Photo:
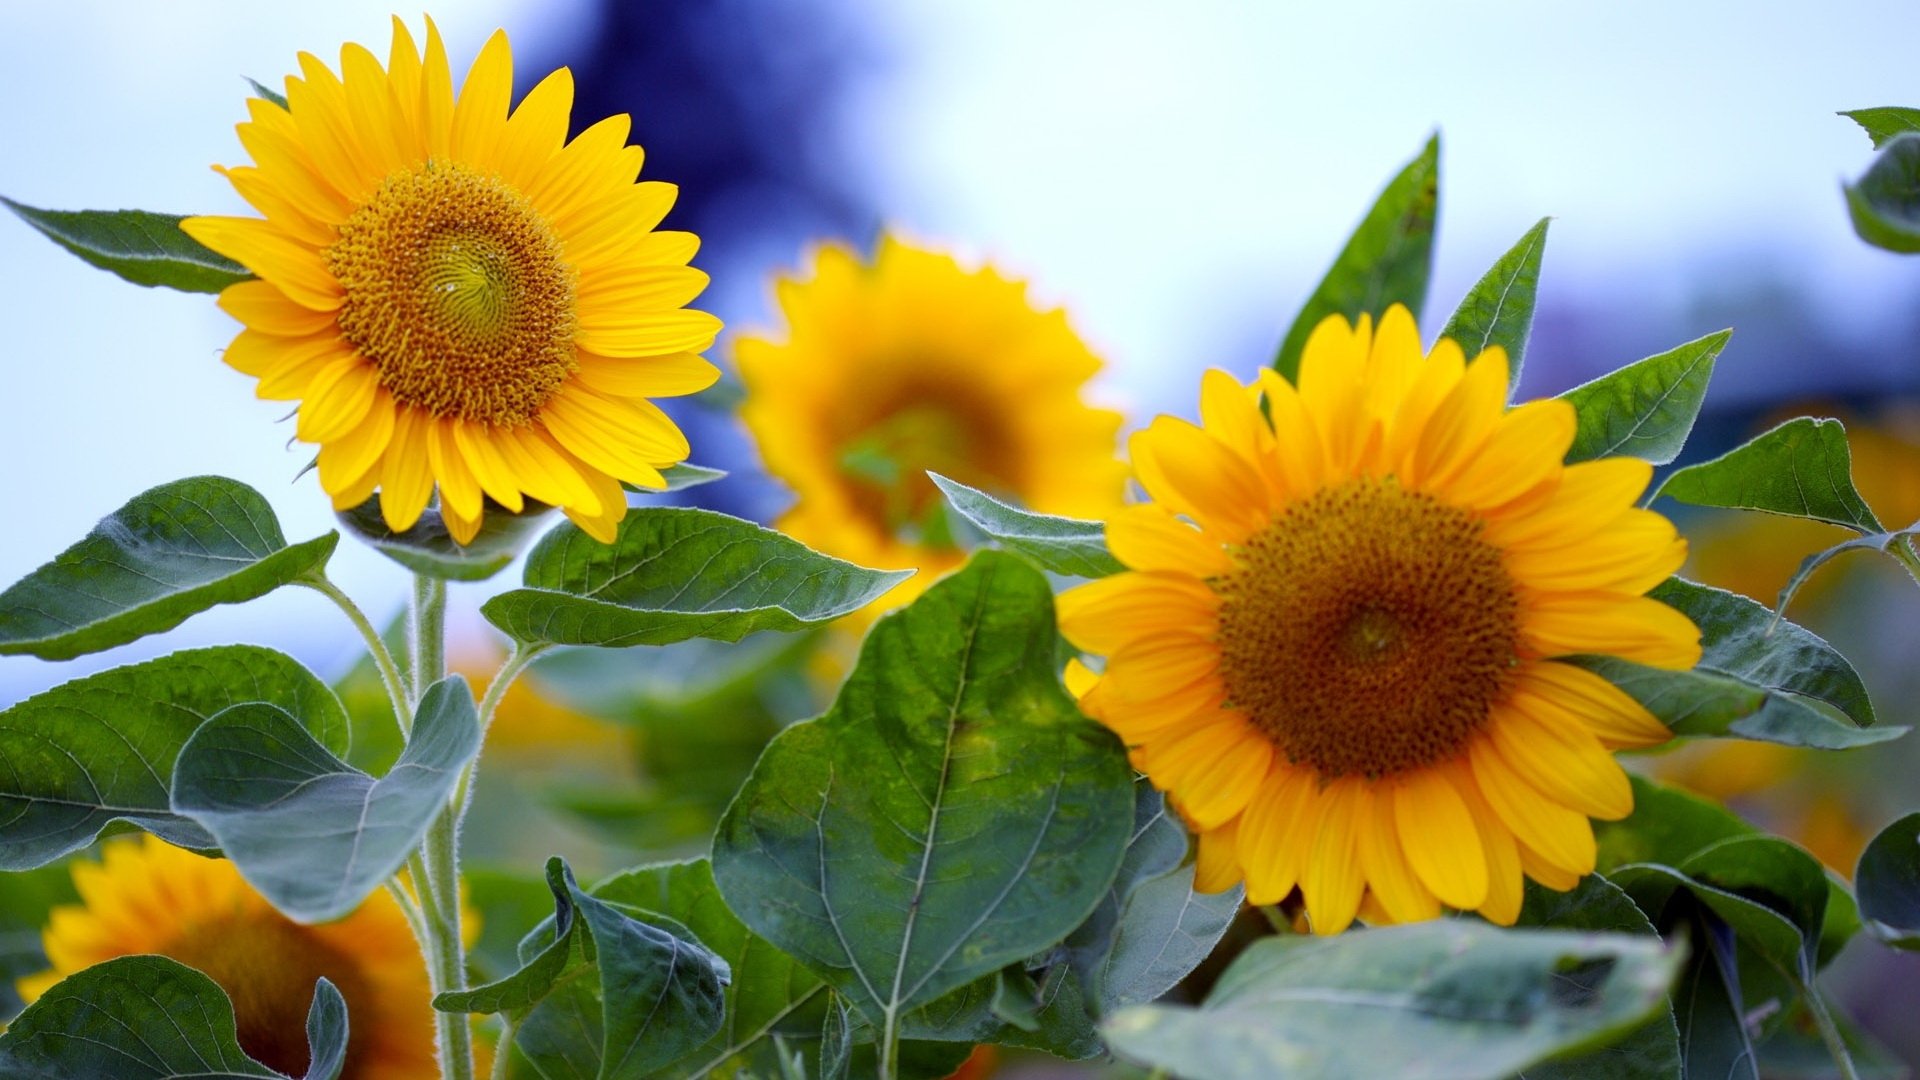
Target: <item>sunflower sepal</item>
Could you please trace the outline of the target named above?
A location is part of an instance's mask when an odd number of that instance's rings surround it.
[[[1889,824],[1868,843],[1860,856],[1854,875],[1860,915],[1866,928],[1881,942],[1905,950],[1920,950],[1920,812],[1909,813]]]
[[[115,958],[66,977],[14,1019],[0,1036],[0,1076],[75,1077],[131,1076],[129,1062],[140,1063],[142,1076],[207,1076],[210,1062],[221,1063],[221,1075],[286,1079],[287,1075],[254,1061],[239,1045],[233,1006],[225,991],[204,974],[162,955],[138,955]],[[306,1024],[310,1065],[300,1080],[337,1080],[345,1066],[350,1022],[341,992],[324,977],[316,982]]]
[[[729,515],[686,507],[648,507],[628,511],[611,544],[602,544],[574,525],[562,525],[543,537],[526,558],[523,588],[496,595],[482,606],[483,616],[522,645],[572,645],[610,647],[669,644],[698,637],[730,642],[760,630],[796,631],[835,619],[864,607],[913,573],[870,569],[821,554],[784,535]]]
[[[1473,920],[1453,919],[1363,930],[1328,939],[1293,935],[1261,938],[1236,958],[1200,1005],[1135,1005],[1106,1020],[1102,1031],[1118,1056],[1174,1074],[1225,1080],[1268,1080],[1282,1061],[1289,1072],[1318,1076],[1419,1076],[1436,1061],[1447,1061],[1446,1075],[1466,1080],[1498,1080],[1527,1070],[1539,1062],[1606,1044],[1645,1023],[1666,1008],[1666,995],[1685,953],[1648,936],[1625,933],[1496,928]]]
[[[1725,329],[1633,363],[1563,393],[1558,398],[1573,405],[1577,418],[1576,436],[1564,459],[1570,464],[1619,455],[1635,457],[1660,466],[1677,459],[1700,412],[1716,360],[1728,342],[1733,330]]]
[[[135,210],[101,211],[63,211],[34,208],[0,196],[0,202],[35,230],[92,266],[108,271],[135,285],[165,287],[188,292],[217,293],[230,285],[253,278],[253,273],[241,264],[204,246],[181,230],[180,223],[186,216]]]
[[[927,475],[943,495],[955,514],[990,540],[1033,561],[1046,570],[1071,577],[1098,578],[1121,572],[1126,569],[1107,549],[1104,523],[1033,512],[1010,504],[964,484],[931,471]]]
[[[1550,219],[1543,218],[1520,238],[1469,290],[1441,331],[1441,338],[1457,341],[1468,356],[1477,356],[1491,346],[1503,349],[1509,361],[1509,387],[1518,386],[1535,313],[1537,291]]]
[[[0,594],[0,655],[28,654],[50,660],[63,660],[115,647],[171,628],[216,605],[249,601],[289,584],[317,581],[339,540],[337,531],[289,545],[266,498],[241,482],[215,475],[173,481],[141,493],[101,521],[87,536]]]
[[[489,501],[477,532],[464,543],[455,538],[437,505],[427,507],[413,526],[399,533],[391,529],[382,513],[378,492],[361,505],[335,513],[345,532],[412,572],[447,581],[474,582],[488,580],[507,568],[549,524],[552,507],[527,499],[517,514]]]

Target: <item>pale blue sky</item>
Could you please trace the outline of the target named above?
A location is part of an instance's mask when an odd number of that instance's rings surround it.
[[[1869,159],[1868,143],[1834,109],[1920,101],[1906,49],[1920,37],[1920,5],[1614,2],[1579,13],[1564,5],[1514,2],[1287,4],[1034,0],[857,1],[881,52],[819,152],[840,158],[888,221],[916,235],[954,241],[1037,278],[1039,295],[1064,304],[1112,365],[1102,392],[1135,413],[1190,408],[1196,370],[1211,363],[1246,369],[1283,326],[1383,180],[1438,126],[1445,131],[1444,206],[1433,308],[1442,315],[1483,268],[1539,216],[1555,215],[1544,295],[1603,290],[1672,310],[1727,265],[1774,263],[1805,281],[1828,318],[1872,334],[1878,305],[1920,289],[1920,263],[1872,251],[1851,238],[1836,187]],[[284,449],[283,406],[252,400],[249,382],[217,361],[233,329],[208,298],[134,288],[76,262],[7,216],[0,224],[0,318],[8,326],[0,428],[0,583],[27,573],[136,491],[186,474],[225,472],[265,491],[294,539],[332,526],[312,478],[289,483],[305,456]],[[67,2],[0,5],[0,193],[37,206],[220,211],[239,205],[208,164],[242,160],[230,126],[242,115],[243,75],[274,79],[303,47],[330,57],[346,39],[384,46],[388,8],[361,0],[303,4]],[[183,646],[242,638],[277,645],[328,671],[351,655],[351,633],[317,596],[299,594],[201,616],[171,635],[70,666],[0,659],[0,704],[86,670]],[[458,66],[501,24],[524,59],[544,57],[592,22],[584,3],[471,0],[434,9]],[[378,614],[399,604],[401,572],[344,544],[335,576]],[[1721,377],[1737,379],[1738,339]],[[732,281],[727,292],[754,294],[758,282]],[[486,590],[459,590],[469,608]]]

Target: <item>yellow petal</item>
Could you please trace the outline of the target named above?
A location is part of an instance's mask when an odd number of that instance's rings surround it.
[[[1425,359],[1416,323],[1410,311],[1403,304],[1395,303],[1383,315],[1371,341],[1364,378],[1365,410],[1367,415],[1383,421],[1391,420],[1398,412],[1401,403],[1417,378]]]
[[[1478,910],[1481,915],[1497,925],[1510,926],[1518,920],[1524,898],[1524,875],[1517,844],[1511,831],[1506,828],[1482,796],[1469,771],[1464,765],[1451,765],[1446,768],[1455,788],[1469,805],[1487,862],[1488,887],[1487,897]]]
[[[567,259],[584,270],[602,268],[595,264],[615,264],[627,262],[622,256],[635,255],[630,261],[637,263],[659,263],[670,261],[636,255],[677,200],[677,185],[655,181],[643,181],[617,190],[552,219],[556,229],[565,239],[565,250]]]
[[[583,353],[575,377],[585,386],[604,396],[620,398],[655,398],[680,396],[697,393],[714,385],[720,377],[719,369],[696,353],[678,353],[619,359]]]
[[[514,514],[524,511],[524,501],[514,470],[484,424],[455,418],[451,426],[454,445],[484,492]]]
[[[317,455],[322,489],[331,495],[338,495],[369,476],[377,483],[379,471],[374,469],[390,442],[396,425],[394,401],[384,388],[376,388],[373,400],[359,424],[347,433],[322,446]],[[350,505],[366,501],[364,496]]]
[[[265,280],[247,280],[229,286],[221,292],[217,301],[218,306],[250,329],[259,333],[283,337],[300,337],[334,329],[334,315],[327,312],[317,312],[293,302],[275,286]]]
[[[589,517],[598,516],[602,510],[600,502],[570,459],[543,431],[533,427],[519,429],[492,429],[491,438],[513,470],[516,482],[526,494],[549,505],[570,507]]]
[[[1543,661],[1525,666],[1516,676],[1515,693],[1525,692],[1552,702],[1575,715],[1592,730],[1604,745],[1619,748],[1639,748],[1657,745],[1672,739],[1672,733],[1640,703],[1600,676],[1588,670],[1557,662]]]
[[[512,90],[512,64],[510,47],[505,32],[497,29],[489,38],[471,65],[453,109],[449,151],[455,160],[473,164],[494,162],[494,152],[504,132]]]
[[[1129,443],[1136,475],[1155,500],[1189,516],[1227,543],[1237,543],[1264,525],[1270,515],[1266,491],[1257,474],[1238,456],[1191,423],[1163,416],[1133,436]]]
[[[1178,796],[1182,811],[1196,830],[1212,829],[1238,816],[1258,791],[1272,757],[1272,743],[1248,729],[1242,720],[1225,715],[1211,723],[1198,726],[1172,739],[1154,742],[1143,748],[1139,761],[1154,784]]]
[[[1398,822],[1395,809],[1397,784],[1387,782],[1370,788],[1363,800],[1363,811],[1357,819],[1356,846],[1359,860],[1369,891],[1392,922],[1404,923],[1428,920],[1440,916],[1440,902],[1409,866],[1408,852],[1403,846],[1403,830]]]
[[[1302,352],[1297,381],[1301,401],[1318,422],[1331,471],[1337,475],[1352,472],[1371,425],[1361,409],[1366,392],[1363,377],[1372,336],[1370,317],[1362,315],[1357,324],[1350,324],[1343,316],[1331,315],[1322,320],[1309,335]]]
[[[478,526],[484,503],[481,489],[454,442],[452,421],[436,417],[428,423],[426,441],[430,468],[438,486],[443,517],[455,515]]]
[[[607,357],[645,357],[677,353],[697,353],[710,347],[722,324],[716,316],[694,309],[677,309],[669,311],[617,311],[602,308],[594,322],[588,322],[586,311],[582,315],[575,340],[578,348]]]
[[[1484,534],[1489,543],[1510,549],[1544,537],[1601,530],[1631,507],[1650,481],[1652,466],[1643,460],[1625,457],[1600,459],[1566,466],[1556,489],[1543,504],[1529,508],[1525,514],[1491,514]]]
[[[430,415],[418,409],[403,407],[398,410],[391,444],[383,458],[380,487],[383,518],[393,532],[404,532],[416,523],[427,504],[433,489],[433,478],[428,457],[427,430],[433,421]]]
[[[1182,575],[1130,573],[1114,575],[1067,590],[1057,598],[1059,631],[1080,650],[1105,655],[1113,653],[1127,645],[1160,633],[1205,632],[1214,622],[1218,608],[1218,597],[1195,579]]]
[[[1404,479],[1408,486],[1426,491],[1444,484],[1461,469],[1481,454],[1503,416],[1508,388],[1507,367],[1503,353],[1490,350],[1468,366],[1465,374],[1435,409],[1405,465]]]
[[[1484,730],[1495,749],[1514,774],[1550,798],[1585,815],[1604,820],[1619,820],[1632,811],[1632,790],[1625,772],[1588,729],[1567,713],[1531,695],[1515,692],[1506,705],[1495,708]]]
[[[1562,462],[1576,431],[1576,414],[1571,404],[1555,398],[1527,403],[1504,414],[1482,452],[1468,459],[1456,475],[1444,485],[1447,496],[1458,505],[1477,507],[1495,507],[1509,502],[1563,471]]]
[[[1110,695],[1117,701],[1143,701],[1163,698],[1192,690],[1202,682],[1218,679],[1219,649],[1211,640],[1192,633],[1170,633],[1131,643],[1119,649],[1109,659],[1105,675]]]
[[[646,474],[663,465],[685,460],[689,450],[683,434],[655,408],[641,401],[612,401],[575,387],[567,387],[550,399],[540,414],[546,429],[561,446],[593,468],[618,477]]]
[[[495,166],[501,176],[519,190],[524,191],[528,183],[537,178],[546,162],[559,152],[565,141],[574,95],[574,83],[570,70],[563,67],[552,72],[526,95],[507,121],[503,137],[494,153]]]
[[[1646,597],[1599,593],[1545,594],[1527,600],[1521,620],[1523,644],[1543,658],[1582,654],[1607,654],[1658,667],[1683,670],[1697,664],[1701,654],[1699,631],[1687,616],[1664,604]]]
[[[250,218],[201,216],[185,218],[179,227],[195,240],[249,268],[253,273],[278,287],[289,299],[311,310],[329,312],[339,309],[344,293],[317,250],[286,236],[266,221]]]
[[[1512,772],[1484,736],[1469,742],[1469,758],[1473,778],[1479,791],[1501,822],[1522,844],[1576,877],[1592,871],[1598,854],[1589,818],[1542,795]]]
[[[312,443],[325,443],[340,437],[359,424],[371,407],[380,384],[378,371],[358,356],[348,355],[333,362],[315,376],[299,409],[296,430],[299,439]]]
[[[1236,854],[1236,842],[1237,822],[1229,822],[1219,827],[1198,834],[1194,888],[1198,891],[1212,894],[1226,891],[1242,880]]]
[[[1123,508],[1111,516],[1105,525],[1108,547],[1118,560],[1133,570],[1189,574],[1200,579],[1232,573],[1236,566],[1223,547],[1192,526],[1178,520],[1157,505],[1143,504]]]
[[[1318,776],[1307,770],[1295,768],[1275,758],[1259,793],[1252,799],[1242,817],[1240,841],[1250,904],[1274,904],[1284,900],[1297,884],[1315,836],[1320,808]]]
[[[1315,935],[1335,935],[1346,929],[1356,916],[1365,882],[1359,864],[1356,839],[1359,816],[1368,798],[1364,780],[1346,776],[1332,782],[1320,795],[1321,809],[1311,850],[1301,876],[1301,888]]]
[[[1509,548],[1505,559],[1511,573],[1530,588],[1543,591],[1600,591],[1638,593],[1657,585],[1678,570],[1685,559],[1687,549],[1669,520],[1653,511],[1635,509],[1624,512],[1601,529],[1543,538]]]
[[[1488,889],[1486,857],[1466,801],[1443,770],[1425,769],[1411,771],[1392,787],[1392,807],[1407,860],[1420,881],[1446,905],[1461,910],[1475,910],[1485,902]]]

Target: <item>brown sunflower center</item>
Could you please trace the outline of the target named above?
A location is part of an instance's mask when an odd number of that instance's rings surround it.
[[[952,547],[955,542],[944,515],[944,499],[926,474],[933,471],[979,489],[1014,492],[1018,472],[1007,451],[1008,442],[993,412],[964,395],[937,388],[923,388],[879,409],[843,441],[839,463],[852,482],[853,503],[861,514],[887,534],[930,547]]]
[[[1326,776],[1382,776],[1437,763],[1454,755],[1486,719],[1490,706],[1505,694],[1516,658],[1518,601],[1500,552],[1482,538],[1482,523],[1472,514],[1386,480],[1360,479],[1327,489],[1287,510],[1235,552],[1239,569],[1212,583],[1222,599],[1218,641],[1228,699],[1295,762]]]
[[[158,951],[207,975],[223,988],[233,1002],[240,1046],[257,1061],[290,1076],[304,1076],[310,1059],[304,1026],[318,977],[327,977],[344,996],[350,1016],[364,1018],[350,1027],[349,1050],[342,1080],[352,1080],[363,1055],[363,1038],[379,1020],[367,980],[354,960],[300,926],[269,910],[237,919],[223,919],[192,926]]]
[[[339,227],[337,241],[326,250],[327,265],[346,293],[336,321],[343,336],[378,369],[381,382],[397,401],[441,416],[517,427],[529,421],[575,369],[576,273],[564,259],[561,243],[543,217],[509,185],[461,166],[431,161],[416,170],[394,174]]]

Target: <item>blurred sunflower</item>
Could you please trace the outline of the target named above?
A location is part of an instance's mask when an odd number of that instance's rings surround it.
[[[254,1059],[287,1075],[303,1075],[309,1063],[305,1024],[317,977],[326,976],[344,996],[351,1020],[349,1048],[341,1080],[412,1080],[437,1074],[431,990],[418,948],[399,903],[388,892],[376,892],[353,914],[332,923],[308,926],[288,920],[247,884],[230,861],[204,858],[145,835],[107,841],[100,862],[80,859],[71,868],[80,903],[54,908],[42,939],[50,970],[17,981],[21,999],[31,1003],[66,976],[119,955],[161,954],[204,972],[225,990],[234,1005],[240,1046]]]
[[[713,315],[683,308],[705,287],[707,276],[687,265],[699,245],[691,234],[655,230],[677,195],[670,183],[635,183],[644,153],[627,142],[629,118],[610,117],[566,141],[574,87],[566,68],[547,76],[509,113],[513,66],[504,32],[486,42],[456,99],[443,42],[429,20],[424,55],[397,18],[387,69],[361,45],[343,47],[340,78],[315,56],[300,54],[301,76],[286,79],[286,106],[255,97],[238,134],[254,165],[220,169],[264,218],[194,217],[181,223],[189,235],[259,275],[222,292],[219,305],[246,326],[224,353],[227,364],[258,379],[259,397],[299,402],[296,436],[318,446],[318,476],[337,510],[358,505],[379,490],[385,521],[396,531],[413,526],[435,491],[453,537],[464,543],[478,531],[487,499],[518,513],[529,499],[557,506],[591,535],[610,542],[627,506],[621,482],[663,488],[659,469],[685,459],[689,446],[676,424],[648,399],[696,393],[718,377],[701,355],[719,329]]]
[[[1199,832],[1199,885],[1217,891],[1245,879],[1250,902],[1277,903],[1298,885],[1315,932],[1338,933],[1358,915],[1379,923],[1436,917],[1444,905],[1510,924],[1519,913],[1524,875],[1565,890],[1596,864],[1591,818],[1616,819],[1631,811],[1630,783],[1609,750],[1662,743],[1670,733],[1638,704],[1598,676],[1554,658],[1603,653],[1666,668],[1688,668],[1699,658],[1698,629],[1681,613],[1640,595],[1679,568],[1687,550],[1668,520],[1633,505],[1650,480],[1650,465],[1634,458],[1563,464],[1576,429],[1572,407],[1554,399],[1507,409],[1508,360],[1496,347],[1472,361],[1449,339],[1424,356],[1413,317],[1395,305],[1377,327],[1329,317],[1309,337],[1296,385],[1267,370],[1250,388],[1215,370],[1201,384],[1201,427],[1163,416],[1131,440],[1134,474],[1152,500],[1107,519],[1108,542],[1129,571],[1062,594],[1061,630],[1078,648],[1107,657],[1101,675],[1076,667],[1071,681],[1087,710],[1123,736],[1137,764]]]
[[[1835,873],[1850,878],[1873,829],[1845,795],[1862,787],[1844,772],[1851,763],[1825,751],[1741,740],[1704,740],[1675,748],[1672,752],[1644,759],[1645,771],[1663,782],[1674,784],[1723,803],[1754,824],[1799,843]]]
[[[943,499],[925,473],[931,470],[1046,513],[1097,517],[1120,505],[1126,472],[1113,453],[1121,416],[1086,404],[1081,393],[1101,364],[1070,327],[1062,310],[1036,311],[1023,284],[988,268],[968,270],[949,255],[884,237],[870,265],[836,244],[819,248],[809,275],[777,282],[777,297],[787,325],[785,339],[749,338],[736,342],[736,359],[747,397],[740,411],[770,472],[790,485],[798,501],[776,524],[781,530],[823,551],[868,567],[921,569],[869,611],[869,619],[920,594],[936,577],[965,559],[949,529]]]

